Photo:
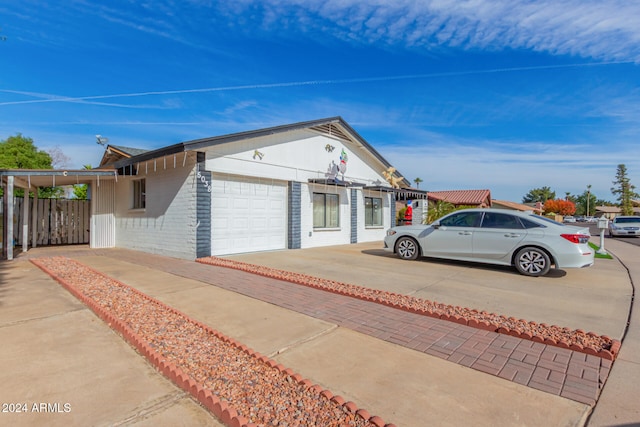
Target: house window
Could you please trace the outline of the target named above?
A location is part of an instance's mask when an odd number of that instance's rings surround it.
[[[313,224],[314,228],[339,228],[339,196],[336,194],[313,193]]]
[[[146,205],[146,179],[133,180],[133,198],[132,209],[145,209]]]
[[[380,198],[365,197],[365,226],[383,226],[382,213],[383,213],[382,204],[382,199]]]

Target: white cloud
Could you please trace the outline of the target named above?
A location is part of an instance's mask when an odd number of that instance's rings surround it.
[[[261,8],[250,8],[254,19],[262,19],[261,27],[274,32],[285,23],[287,29],[299,22],[298,29],[310,33],[313,28],[320,29],[324,38],[328,32],[339,38],[350,41],[419,47],[428,50],[439,45],[467,49],[501,50],[507,48],[532,50],[557,54],[591,57],[602,60],[640,60],[640,3],[624,1],[576,0],[563,1],[487,0],[466,0],[398,1],[394,2],[378,1],[363,2],[354,0],[310,0],[302,2],[295,0],[259,1]],[[244,2],[233,6],[235,11],[249,8],[257,2]],[[255,13],[262,9],[262,15]]]

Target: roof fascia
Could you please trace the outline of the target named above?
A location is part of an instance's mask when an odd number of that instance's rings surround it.
[[[173,145],[154,150],[149,151],[139,155],[130,157],[125,159],[118,160],[112,164],[115,169],[118,169],[132,165],[136,163],[142,162],[162,157],[187,151],[185,147],[185,143],[179,143]]]

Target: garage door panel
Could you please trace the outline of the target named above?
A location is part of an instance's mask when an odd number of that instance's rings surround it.
[[[234,209],[245,209],[249,208],[250,204],[249,199],[245,196],[238,196],[232,199],[232,204]]]
[[[212,254],[217,255],[286,248],[287,192],[286,182],[268,182],[238,178],[225,177],[213,178],[212,205]]]
[[[264,209],[266,205],[267,206],[271,207],[271,203],[266,198],[262,197],[255,197],[257,198],[253,199],[249,202],[252,209]]]

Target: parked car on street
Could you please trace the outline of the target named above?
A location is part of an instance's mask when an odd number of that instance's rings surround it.
[[[576,218],[572,216],[565,216],[563,220],[563,222],[568,223],[574,223],[576,222]]]
[[[417,225],[393,227],[388,230],[384,242],[384,249],[406,260],[415,260],[420,256],[514,266],[520,274],[531,276],[541,276],[548,273],[552,264],[557,268],[579,268],[593,266],[594,250],[587,245],[590,235],[588,227],[566,225],[535,214],[503,209],[464,209],[447,215],[428,225]]]
[[[609,237],[620,236],[640,236],[640,216],[617,216],[609,221],[609,225],[608,229]]]

